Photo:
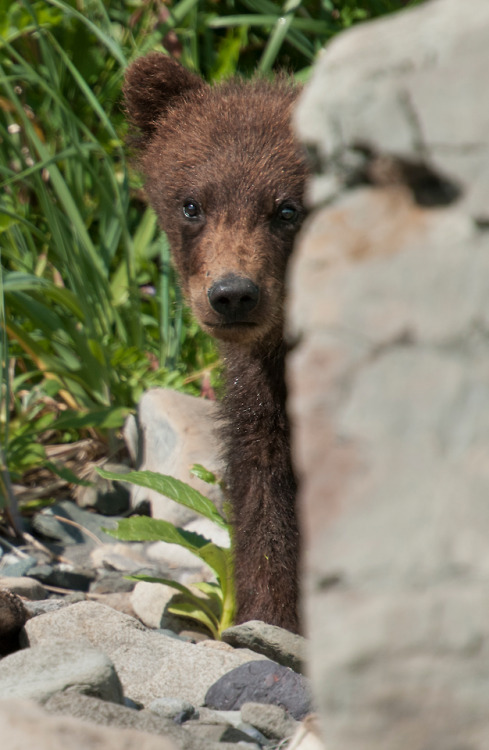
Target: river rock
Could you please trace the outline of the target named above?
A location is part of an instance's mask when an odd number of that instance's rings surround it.
[[[222,477],[223,467],[219,460],[220,451],[215,430],[218,405],[214,402],[167,389],[155,388],[144,393],[138,406],[137,421],[137,465],[140,470],[149,470],[169,475],[187,483],[214,501],[218,508],[222,508],[223,496],[221,488],[217,485],[210,485],[194,476],[190,470],[195,463]],[[132,487],[132,505],[143,499],[150,499],[152,507],[152,515],[157,518],[163,518],[177,525],[183,525],[197,517],[194,512],[154,491],[143,488]]]
[[[245,663],[224,675],[209,688],[205,697],[205,705],[211,708],[228,711],[239,709],[246,703],[255,703],[272,704],[283,707],[293,718],[300,720],[309,712],[311,707],[309,687],[307,680],[290,669],[267,660],[262,662],[251,662]]]
[[[2,728],[2,742],[4,747],[19,750],[30,750],[34,747],[38,750],[85,750],[98,747],[108,750],[180,750],[171,740],[163,736],[155,736],[130,729],[121,729],[98,726],[66,716],[49,716],[38,706],[31,701],[0,700],[0,724]]]
[[[244,647],[266,656],[272,660],[297,672],[302,673],[304,669],[306,654],[306,640],[302,636],[294,634],[282,628],[259,621],[250,621],[225,629],[222,634],[222,640],[236,648]]]
[[[43,585],[33,578],[25,576],[20,577],[0,576],[0,589],[6,588],[13,593],[31,600],[42,600],[47,598],[48,594]]]
[[[113,664],[105,654],[85,641],[79,640],[73,641],[57,640],[54,636],[49,641],[7,656],[0,661],[0,699],[11,698],[24,698],[44,702],[53,694],[70,690],[75,692],[93,696],[116,703],[122,703],[123,697],[121,685]]]
[[[265,658],[246,649],[219,651],[196,644],[187,643],[147,629],[135,619],[97,603],[85,601],[28,621],[25,628],[26,639],[31,646],[48,642],[54,638],[69,641],[88,640],[93,646],[102,650],[114,664],[127,697],[146,706],[157,698],[168,695],[186,700],[196,707],[203,704],[207,690],[217,679],[237,666],[252,659],[259,660]]]

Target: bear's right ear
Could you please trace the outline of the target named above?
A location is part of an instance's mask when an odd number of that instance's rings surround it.
[[[138,140],[140,146],[150,139],[156,128],[158,121],[177,99],[188,92],[197,90],[206,86],[205,82],[197,75],[192,73],[165,54],[154,52],[135,60],[126,72],[123,90],[127,115],[130,122],[139,130],[140,136]]]

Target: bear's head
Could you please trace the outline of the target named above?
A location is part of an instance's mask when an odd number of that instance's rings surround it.
[[[304,153],[294,136],[291,125],[291,114],[298,90],[286,79],[270,82],[256,79],[250,82],[235,80],[211,87],[166,55],[152,53],[135,61],[128,70],[124,90],[128,118],[133,127],[138,166],[145,178],[147,196],[168,236],[183,290],[201,326],[218,340],[246,346],[258,343],[268,346],[282,340],[283,306],[286,268],[296,234],[304,217],[304,189],[307,171]]]

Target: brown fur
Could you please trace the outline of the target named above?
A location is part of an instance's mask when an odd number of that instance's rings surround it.
[[[223,403],[228,486],[233,506],[235,530],[238,622],[256,618],[297,631],[297,574],[299,539],[295,509],[296,484],[291,464],[284,373],[283,311],[285,271],[295,236],[304,214],[303,197],[306,168],[303,155],[291,131],[290,115],[297,93],[288,81],[247,83],[235,80],[211,88],[165,55],[153,53],[136,61],[128,70],[124,92],[129,120],[136,129],[134,140],[149,199],[168,235],[182,287],[201,326],[218,340],[226,370],[226,391]],[[197,217],[184,215],[197,207]]]

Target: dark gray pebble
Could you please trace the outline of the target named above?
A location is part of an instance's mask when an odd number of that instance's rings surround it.
[[[311,711],[310,692],[309,683],[307,679],[287,668],[270,661],[250,661],[230,671],[211,686],[206,694],[205,705],[218,710],[235,710],[240,709],[242,705],[249,702],[278,705],[285,709],[295,720],[300,720]]]

